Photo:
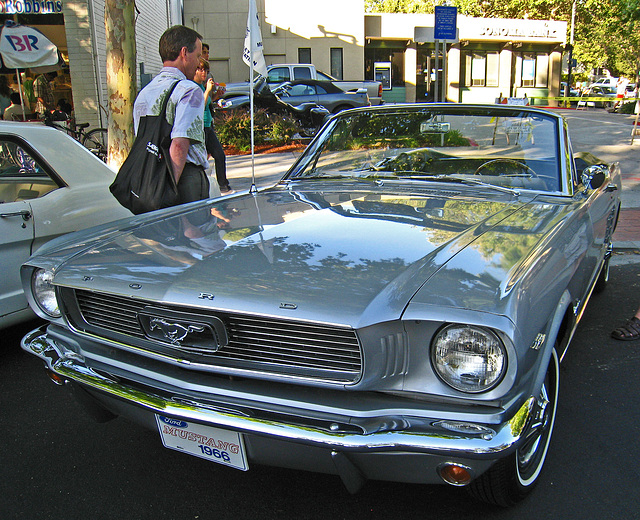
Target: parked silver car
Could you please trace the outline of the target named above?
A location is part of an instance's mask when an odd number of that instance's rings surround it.
[[[63,234],[132,215],[111,196],[108,188],[116,174],[86,148],[63,132],[37,123],[0,122],[0,259],[3,272],[0,284],[0,328],[35,317],[27,303],[20,280],[20,266],[46,241]]]
[[[606,285],[612,236],[620,209],[620,172],[617,164],[605,165],[587,153],[574,157],[564,119],[546,110],[517,106],[446,104],[388,106],[349,110],[332,117],[277,186],[157,212],[59,239],[42,248],[21,270],[32,307],[51,322],[25,336],[22,348],[43,360],[53,380],[74,384],[86,405],[102,419],[123,415],[154,429],[166,447],[242,470],[259,463],[337,474],[352,492],[367,479],[464,486],[480,499],[507,506],[527,495],[538,481],[548,450],[558,404],[559,362],[593,291]]]
[[[617,91],[615,87],[611,87],[604,85],[593,85],[582,92],[581,96],[578,100],[578,106],[584,104],[587,106],[591,106],[605,108],[610,108],[616,103]]]
[[[308,80],[298,80],[283,83],[276,87],[273,91],[280,99],[294,106],[312,102],[324,107],[332,113],[336,113],[342,110],[353,108],[363,107],[371,105],[366,89],[362,89],[355,91],[346,92],[328,81]]]

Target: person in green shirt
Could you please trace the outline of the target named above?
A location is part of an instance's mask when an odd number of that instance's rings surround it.
[[[200,87],[203,90],[205,99],[204,120],[205,144],[208,154],[212,156],[214,160],[216,172],[216,178],[220,188],[222,196],[234,193],[230,186],[226,176],[226,158],[221,144],[215,132],[210,104],[214,101],[218,91],[217,85],[211,77],[208,78],[210,66],[208,61],[201,56],[199,65],[195,73],[194,80]]]

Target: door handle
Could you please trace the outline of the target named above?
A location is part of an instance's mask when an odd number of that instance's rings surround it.
[[[30,211],[26,210],[21,210],[21,211],[5,213],[1,213],[0,216],[2,218],[12,217],[17,216],[21,216],[24,221],[28,221],[31,217],[32,215]]]

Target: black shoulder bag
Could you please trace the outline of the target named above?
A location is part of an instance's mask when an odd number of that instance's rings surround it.
[[[172,93],[179,81],[170,88],[163,103],[161,113],[156,116],[147,115],[140,118],[137,134],[130,152],[128,156],[120,168],[116,177],[110,188],[111,192],[121,204],[135,214],[143,213],[176,205],[178,198],[178,193],[169,152],[172,126],[166,120],[166,107]]]

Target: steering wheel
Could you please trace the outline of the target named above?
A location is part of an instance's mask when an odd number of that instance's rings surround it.
[[[482,171],[487,168],[492,169],[495,165],[504,164],[515,166],[520,169],[520,173],[504,173],[503,176],[514,177],[523,177],[538,178],[538,174],[527,165],[513,159],[501,158],[489,160],[478,167],[474,173],[476,175],[485,175]],[[488,172],[487,175],[501,175],[500,173]]]
[[[394,171],[407,172],[405,171],[422,172],[428,172],[430,168],[428,168],[433,160],[432,154],[423,151],[418,153],[416,152],[411,153],[403,152],[392,158],[388,162],[385,166],[392,165]]]

